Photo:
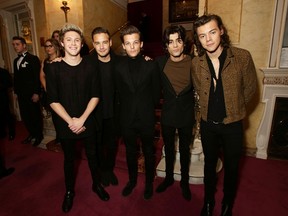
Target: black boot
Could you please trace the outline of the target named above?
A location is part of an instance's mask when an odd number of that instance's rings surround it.
[[[167,178],[166,177],[162,183],[160,183],[160,185],[156,188],[156,192],[159,193],[164,192],[169,186],[173,185],[174,181],[174,179]]]
[[[223,201],[222,206],[221,216],[232,216],[232,205],[224,202]]]
[[[67,191],[65,194],[62,206],[63,213],[64,212],[66,213],[70,211],[73,205],[73,201],[75,193],[71,191]]]
[[[110,198],[109,194],[108,194],[102,186],[101,184],[93,184],[92,189],[98,196],[101,200],[106,201],[108,201]]]
[[[201,216],[211,216],[213,215],[214,205],[215,207],[215,202],[213,201],[206,201],[205,200],[204,205],[201,211]]]

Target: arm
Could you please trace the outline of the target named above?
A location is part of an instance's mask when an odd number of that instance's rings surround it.
[[[43,60],[41,65],[40,76],[40,80],[41,84],[43,87],[46,92],[46,80],[44,70],[43,71],[44,65],[44,60]]]
[[[243,80],[243,89],[244,93],[245,103],[246,104],[250,101],[254,94],[256,90],[257,86],[257,78],[255,66],[252,58],[250,53],[248,51],[248,55],[247,62],[246,60],[243,64],[243,74],[242,78]]]

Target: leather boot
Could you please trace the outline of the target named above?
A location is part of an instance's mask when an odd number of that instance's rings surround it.
[[[222,207],[221,216],[232,216],[232,205],[226,203],[222,203]]]
[[[70,211],[73,205],[73,201],[75,193],[72,191],[67,191],[65,194],[62,206],[63,213],[64,212],[66,213]]]
[[[205,201],[204,205],[201,211],[201,214],[199,215],[204,216],[211,216],[213,215],[214,205],[215,207],[215,202],[211,201]]]

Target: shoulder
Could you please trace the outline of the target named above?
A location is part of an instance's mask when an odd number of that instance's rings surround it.
[[[250,57],[251,55],[249,51],[245,49],[236,47],[229,47],[227,51],[229,56],[242,57]]]

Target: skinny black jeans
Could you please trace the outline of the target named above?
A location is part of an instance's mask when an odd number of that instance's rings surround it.
[[[162,134],[164,143],[166,170],[165,168],[166,174],[166,179],[169,180],[173,180],[174,172],[174,167],[176,151],[175,146],[175,139],[176,129],[178,130],[179,140],[180,163],[181,167],[181,184],[188,184],[189,182],[189,171],[191,154],[190,151],[190,146],[192,143],[192,126],[190,126],[178,128],[165,125],[162,125]]]
[[[74,191],[75,179],[75,168],[76,152],[76,148],[77,142],[80,140],[76,139],[61,139],[61,144],[64,154],[64,172],[66,191]],[[82,139],[83,141],[86,155],[93,182],[93,184],[99,184],[99,173],[97,161],[96,148],[96,135],[93,135]]]
[[[214,196],[216,189],[217,179],[216,168],[221,149],[222,149],[223,153],[224,173],[224,182],[223,191],[224,195],[223,202],[227,203],[232,205],[234,201],[236,194],[238,179],[238,172],[239,162],[242,154],[243,136],[243,130],[242,121],[240,121],[228,124],[215,124],[212,122],[206,122],[201,119],[201,136],[203,151],[205,157],[204,174],[205,196],[205,201],[214,202]]]

